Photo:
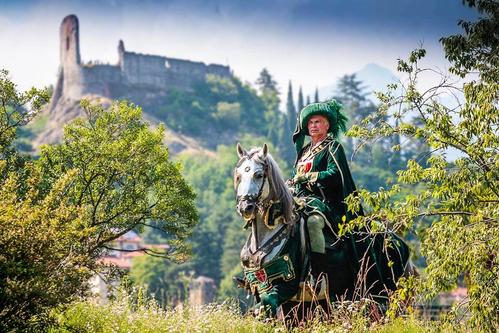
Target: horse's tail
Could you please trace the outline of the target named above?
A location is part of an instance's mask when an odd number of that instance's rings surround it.
[[[413,263],[411,259],[408,259],[405,265],[403,275],[401,276],[406,277],[414,276],[416,277],[420,276],[419,272],[418,272],[417,268]]]

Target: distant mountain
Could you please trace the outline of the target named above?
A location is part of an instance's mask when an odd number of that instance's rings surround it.
[[[398,79],[393,72],[386,68],[378,65],[374,63],[369,63],[359,70],[354,73],[357,74],[357,78],[362,81],[365,87],[365,92],[382,91],[386,91],[386,85],[390,83],[397,82]],[[319,95],[321,100],[333,97],[337,89],[337,82],[332,83],[332,84],[319,88]],[[375,98],[373,94],[371,94],[367,97],[374,99]],[[343,73],[346,74],[352,74],[350,73]]]

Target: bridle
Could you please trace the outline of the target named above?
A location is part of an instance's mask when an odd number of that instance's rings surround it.
[[[238,205],[240,201],[245,200],[249,202],[254,203],[257,209],[261,211],[265,211],[273,202],[272,200],[261,200],[261,199],[266,181],[269,179],[268,172],[269,167],[267,162],[264,158],[263,163],[263,175],[262,179],[261,184],[257,193],[255,194],[247,194],[243,196],[236,196],[236,201]],[[253,156],[256,152],[247,156],[243,156],[238,162],[236,166],[236,171],[245,160],[251,160]],[[255,218],[246,219],[243,215],[242,217],[246,221],[245,228],[246,228],[252,223]]]

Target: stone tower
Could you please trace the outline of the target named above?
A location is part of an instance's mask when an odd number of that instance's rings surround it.
[[[78,19],[76,15],[67,15],[63,20],[60,27],[60,64],[64,67],[69,66],[80,65],[81,61],[80,55],[79,40],[79,24]]]
[[[57,82],[51,99],[50,107],[50,111],[54,110],[57,103],[62,96],[69,98],[77,98],[82,94],[83,80],[81,69],[81,61],[79,41],[79,23],[76,15],[68,15],[63,20],[60,27],[60,63]]]

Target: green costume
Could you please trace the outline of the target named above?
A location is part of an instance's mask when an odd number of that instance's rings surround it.
[[[344,202],[345,197],[356,191],[343,148],[337,140],[340,132],[346,130],[346,118],[340,111],[342,107],[338,102],[332,100],[327,102],[310,104],[301,110],[293,138],[297,152],[297,156],[293,176],[300,175],[303,182],[295,184],[295,196],[304,198],[306,203],[305,214],[310,217],[314,215],[323,217],[323,224],[317,224],[324,232],[325,240],[320,239],[322,235],[317,235],[316,226],[309,226],[309,230],[313,251],[324,254],[324,250],[314,250],[314,246],[317,242],[330,244],[336,241],[335,235],[339,224],[352,218]],[[328,137],[313,147],[311,143],[302,148],[305,136],[309,135],[307,127],[308,121],[313,115],[322,115],[328,119],[329,124]],[[313,224],[317,223],[312,219]]]
[[[278,306],[283,305],[285,314],[297,305],[292,297],[300,293],[300,283],[308,279],[309,262],[311,267],[312,274],[316,280],[323,272],[327,274],[330,300],[347,299],[355,299],[358,276],[362,264],[369,268],[367,272],[362,271],[369,295],[381,302],[386,301],[387,290],[395,290],[397,279],[403,274],[409,255],[408,247],[395,235],[388,232],[388,237],[380,234],[370,235],[363,233],[359,239],[353,234],[344,236],[339,243],[336,234],[339,224],[350,220],[355,217],[348,211],[344,199],[356,191],[343,148],[337,140],[339,133],[346,130],[346,118],[340,111],[342,106],[334,100],[328,102],[310,104],[301,110],[296,130],[293,137],[297,151],[297,157],[293,176],[304,181],[295,182],[295,196],[304,198],[305,204],[300,213],[305,218],[307,231],[301,223],[299,228],[293,228],[289,234],[287,227],[283,226],[281,232],[277,233],[253,252],[250,248],[250,237],[241,252],[241,259],[244,269],[243,285],[253,293],[258,301],[257,308],[262,305],[269,315],[275,316]],[[326,116],[330,125],[327,137],[314,147],[310,144],[303,147],[305,137],[308,133],[307,125],[310,118],[315,115]],[[280,244],[285,238],[286,241],[272,259],[262,264],[262,258],[272,252],[275,245]],[[310,235],[310,257],[305,248],[303,230]],[[274,218],[279,218],[279,214],[270,214]],[[364,214],[360,211],[355,214]]]

